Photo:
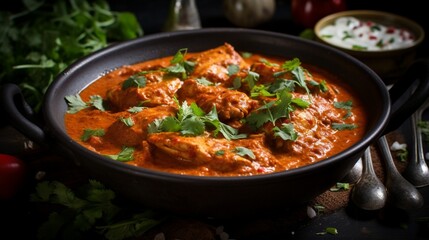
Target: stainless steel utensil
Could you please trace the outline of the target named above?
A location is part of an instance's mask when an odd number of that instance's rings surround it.
[[[384,160],[385,165],[386,183],[385,183],[387,190],[388,196],[387,203],[398,208],[407,210],[410,209],[417,209],[422,207],[424,202],[421,193],[417,190],[415,186],[406,180],[399,172],[394,164],[393,160],[386,137],[383,136],[378,139],[377,143],[382,154],[381,159]]]
[[[387,192],[386,188],[376,175],[373,167],[370,146],[365,151],[363,157],[363,166],[361,178],[358,181],[353,187],[351,193],[351,201],[357,206],[362,209],[367,210],[376,210],[380,209],[384,207],[387,199]]]
[[[411,121],[413,137],[414,153],[412,157],[409,161],[407,166],[403,174],[404,177],[416,187],[423,187],[429,185],[429,169],[427,164],[425,158],[423,147],[422,133],[420,127],[419,129],[418,124],[422,119],[422,115],[424,111],[429,105],[429,101],[426,101],[411,117]]]
[[[358,160],[353,167],[341,181],[342,182],[352,183],[356,183],[361,177],[362,175],[362,171],[363,167],[362,158],[359,158]]]

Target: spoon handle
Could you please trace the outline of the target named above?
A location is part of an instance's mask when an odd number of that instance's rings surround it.
[[[400,176],[400,174],[395,165],[394,164],[393,158],[391,154],[389,146],[387,140],[385,136],[383,136],[378,139],[379,150],[381,151],[382,157],[382,158],[386,160],[384,162],[385,164],[387,177],[392,176]]]
[[[411,116],[411,124],[413,135],[414,151],[412,157],[409,161],[407,167],[404,172],[404,177],[409,181],[416,187],[421,187],[429,185],[429,169],[426,163],[423,149],[423,145],[422,132],[418,124],[422,118],[422,114],[426,106],[422,106],[424,107],[419,109]]]

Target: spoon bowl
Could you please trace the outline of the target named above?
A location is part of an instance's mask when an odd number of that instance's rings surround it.
[[[365,151],[363,157],[362,171],[362,175],[358,181],[353,187],[351,194],[351,201],[357,206],[362,209],[367,210],[376,210],[380,209],[384,207],[387,199],[387,191],[384,185],[378,178],[375,173],[372,162],[370,146]]]
[[[405,179],[399,172],[396,168],[393,161],[392,155],[391,155],[387,140],[385,136],[383,136],[378,139],[377,143],[381,152],[382,157],[381,157],[384,161],[386,168],[386,185],[388,196],[388,203],[398,208],[406,210],[413,209],[417,209],[422,207],[424,203],[422,195],[416,187]]]

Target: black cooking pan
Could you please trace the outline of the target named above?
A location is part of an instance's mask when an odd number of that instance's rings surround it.
[[[340,51],[319,43],[288,35],[257,30],[243,29],[228,29],[218,28],[156,34],[129,41],[116,44],[88,56],[75,62],[56,78],[47,91],[42,110],[43,117],[39,126],[31,119],[34,114],[22,98],[22,94],[16,85],[4,85],[1,92],[2,104],[11,124],[25,135],[39,144],[57,150],[74,161],[92,176],[129,199],[155,209],[160,209],[181,214],[226,217],[282,212],[297,204],[303,204],[325,191],[343,178],[370,144],[383,134],[395,129],[417,109],[429,93],[429,69],[427,61],[417,61],[410,69],[405,77],[391,91],[392,97],[383,82],[374,72],[361,62]],[[236,50],[259,53],[289,58],[298,57],[302,62],[320,67],[337,75],[358,92],[368,113],[368,122],[366,134],[361,140],[341,153],[311,165],[287,171],[257,176],[235,177],[205,177],[177,175],[131,166],[94,153],[71,139],[67,134],[64,127],[64,115],[68,107],[63,97],[78,93],[104,73],[118,67],[168,55],[174,55],[178,49],[187,47],[189,52],[203,51],[226,43],[232,44]],[[414,84],[419,84],[411,97],[392,111],[392,103],[399,99],[403,92]]]

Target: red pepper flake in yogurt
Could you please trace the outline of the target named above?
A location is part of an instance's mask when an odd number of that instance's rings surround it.
[[[414,41],[414,37],[410,31],[392,26],[387,26],[371,21],[363,21],[353,17],[341,17],[336,20],[334,24],[325,27],[321,29],[320,34],[327,42],[340,47],[364,51],[374,51],[398,49],[413,45]]]

